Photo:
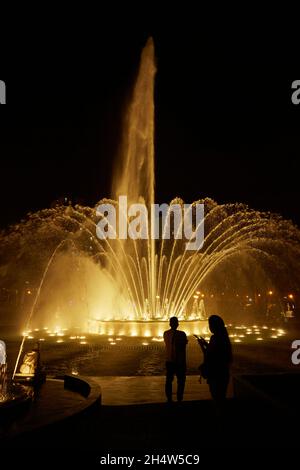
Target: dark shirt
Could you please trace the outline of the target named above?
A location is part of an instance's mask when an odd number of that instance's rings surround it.
[[[186,346],[188,341],[185,332],[177,330],[170,329],[164,332],[164,340],[166,348],[166,361],[175,363],[181,365],[186,365]]]

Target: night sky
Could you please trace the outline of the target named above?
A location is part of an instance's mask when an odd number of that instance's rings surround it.
[[[298,164],[300,153],[300,107],[291,103],[291,83],[300,76],[293,74],[291,56],[269,38],[264,41],[257,40],[256,28],[232,33],[225,27],[221,30],[203,31],[204,19],[191,23],[182,20],[176,23],[170,18],[160,22],[120,24],[100,11],[97,24],[82,30],[77,23],[63,32],[63,40],[52,25],[45,35],[36,34],[12,44],[8,38],[9,49],[1,61],[0,78],[7,84],[7,106],[0,106],[0,225],[4,227],[21,219],[27,212],[49,207],[54,200],[66,196],[77,202],[93,205],[101,198],[109,196],[112,164],[120,139],[122,114],[125,108],[138,66],[141,50],[149,35],[154,37],[158,69],[155,95],[156,117],[156,198],[158,202],[167,202],[176,196],[182,197],[187,203],[206,195],[220,202],[244,202],[257,209],[276,211],[300,225],[300,192]]]

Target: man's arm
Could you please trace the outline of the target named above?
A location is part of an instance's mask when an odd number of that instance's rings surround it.
[[[166,336],[166,330],[163,334],[164,343],[166,344],[166,338],[167,334]]]

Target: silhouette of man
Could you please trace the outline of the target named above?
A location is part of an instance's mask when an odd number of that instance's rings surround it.
[[[165,391],[168,403],[172,403],[172,384],[175,374],[177,378],[177,398],[178,402],[181,402],[183,398],[186,376],[186,346],[188,342],[185,332],[177,330],[179,323],[177,317],[171,317],[169,323],[171,328],[164,332],[164,340],[166,348],[166,376]]]

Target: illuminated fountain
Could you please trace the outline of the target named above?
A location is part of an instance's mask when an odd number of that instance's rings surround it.
[[[93,208],[76,205],[60,205],[31,214],[23,221],[1,235],[1,268],[2,284],[12,286],[23,295],[18,311],[17,325],[22,325],[22,330],[38,328],[42,331],[52,331],[56,334],[67,328],[77,328],[81,331],[112,335],[145,336],[159,337],[167,327],[170,316],[177,315],[180,320],[180,327],[188,333],[205,333],[207,326],[206,318],[209,313],[203,300],[198,297],[197,291],[209,281],[214,284],[216,275],[225,268],[224,282],[235,276],[235,268],[243,262],[251,274],[259,266],[263,276],[270,278],[272,283],[287,278],[293,288],[299,281],[299,255],[300,237],[298,229],[289,221],[285,221],[279,216],[250,209],[244,204],[219,204],[208,198],[194,201],[193,208],[199,203],[204,204],[205,212],[204,226],[205,237],[203,246],[198,251],[187,250],[185,239],[156,240],[150,239],[112,239],[100,240],[96,235],[96,227],[101,217],[96,215],[96,207],[101,203],[112,203],[117,211],[119,196],[126,195],[129,203],[144,203],[148,207],[154,203],[154,89],[155,67],[153,42],[151,38],[143,50],[140,67],[129,108],[125,117],[124,134],[112,182],[112,199],[102,200]],[[172,214],[166,218],[163,231],[172,230]],[[183,208],[183,202],[179,197],[170,202]]]

